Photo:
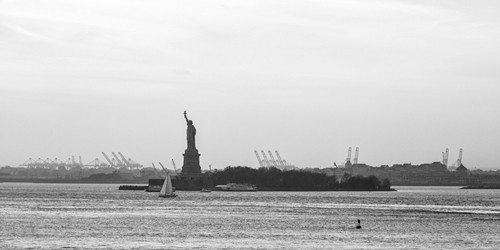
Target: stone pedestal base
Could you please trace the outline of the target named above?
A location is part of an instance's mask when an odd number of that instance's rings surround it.
[[[182,168],[182,174],[200,174],[201,172],[201,168],[199,162],[199,158],[200,154],[199,154],[197,149],[186,149],[184,155],[183,153],[184,159],[184,160]]]

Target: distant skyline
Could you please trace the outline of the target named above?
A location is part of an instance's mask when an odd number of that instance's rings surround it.
[[[174,159],[180,169],[186,142],[186,123],[182,114],[186,109],[197,130],[196,144],[202,169],[241,165],[259,167],[253,150],[278,150],[282,158],[299,167],[332,167],[346,159],[348,147],[360,147],[360,162],[375,166],[408,163],[418,164],[441,161],[444,149],[450,148],[449,165],[457,159],[459,149],[464,148],[463,163],[467,168],[500,169],[498,154],[500,147],[500,40],[500,2],[492,0],[482,1],[345,0],[339,1],[177,1],[97,0],[0,1],[0,165],[18,166],[29,158],[66,158],[82,156],[85,164],[97,157],[104,161],[101,152],[120,152],[147,167],[153,162],[163,161],[171,169],[170,159]]]

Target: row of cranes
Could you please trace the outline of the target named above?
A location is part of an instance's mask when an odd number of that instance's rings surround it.
[[[453,171],[457,169],[458,167],[462,166],[462,162],[463,150],[461,147],[459,150],[459,156],[457,160],[450,166],[448,166],[449,153],[449,149],[447,147],[444,152],[442,152],[443,157],[442,162],[442,164],[448,167],[448,169]]]
[[[462,160],[463,150],[461,147],[459,151],[459,156],[457,160],[450,166],[448,166],[449,153],[449,149],[447,147],[443,153],[442,151],[443,158],[442,160],[442,164],[450,168],[448,169],[454,171],[458,167],[462,166]],[[337,167],[350,167],[355,164],[358,164],[359,156],[359,147],[357,147],[356,146],[354,159],[353,159],[351,163],[351,155],[352,149],[350,146],[348,149],[348,153],[347,157],[344,161],[340,166],[337,166],[336,163],[333,164]]]
[[[260,167],[275,167],[284,170],[291,168],[296,168],[290,164],[285,160],[283,160],[277,150],[275,150],[276,159],[272,154],[271,150],[268,150],[268,154],[270,158],[270,160],[268,159],[264,150],[261,150],[262,160],[257,150],[253,150],[259,163]]]
[[[340,166],[337,166],[335,162],[334,161],[334,166],[339,167],[350,167],[354,164],[358,164],[359,154],[359,147],[356,147],[355,151],[355,155],[353,160],[351,163],[351,155],[352,149],[350,146],[348,149],[348,153],[347,157],[344,161]]]
[[[102,153],[103,155],[107,162],[107,163],[102,161],[98,158],[96,158],[92,161],[86,164],[83,164],[81,155],[77,162],[73,156],[64,161],[57,158],[52,159],[48,158],[44,159],[40,158],[36,159],[30,158],[22,164],[19,165],[30,168],[39,168],[57,170],[65,169],[82,168],[112,168],[127,169],[131,170],[138,169],[142,168],[142,165],[135,162],[129,158],[125,158],[121,152],[118,152],[118,155],[113,152],[112,151],[113,158],[108,157],[103,151]],[[120,156],[121,158],[117,157]]]
[[[124,155],[120,152],[118,152],[119,158],[115,152],[111,152],[114,158],[107,157],[109,156],[104,152],[102,152],[102,154],[111,167],[133,170],[134,169],[139,169],[143,166],[133,161],[132,159],[128,158],[128,159],[124,157]],[[98,159],[97,157],[95,161],[99,160]]]
[[[79,160],[78,162],[76,161],[74,155],[66,160],[61,160],[57,158],[52,159],[48,158],[44,159],[40,158],[36,159],[30,158],[22,164],[19,165],[22,166],[30,168],[35,168],[54,169],[54,170],[62,168],[71,168],[81,166],[79,167],[84,166],[81,156],[79,156]]]
[[[172,174],[166,167],[165,169],[164,165],[160,162],[158,162],[161,167],[165,173],[165,175],[160,174],[156,168],[155,164],[153,163],[152,162],[152,167],[154,172],[157,176],[161,178],[165,178],[167,173],[168,173],[172,176],[177,176],[179,173],[176,167],[176,165],[174,159],[171,159],[174,170]]]

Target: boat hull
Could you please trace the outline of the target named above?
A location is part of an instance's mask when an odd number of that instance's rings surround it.
[[[174,198],[178,196],[176,194],[172,194],[170,195],[159,195],[159,197],[164,198]]]
[[[219,191],[224,191],[243,192],[254,192],[258,190],[257,186],[255,185],[247,184],[229,183],[225,185],[217,185],[215,188]]]
[[[238,189],[221,189],[218,191],[233,192],[256,192],[259,190],[254,190]]]

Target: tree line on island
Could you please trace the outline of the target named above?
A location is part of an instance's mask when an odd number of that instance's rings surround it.
[[[389,179],[380,180],[375,176],[353,176],[346,174],[339,178],[336,176],[327,176],[326,174],[295,170],[283,171],[274,167],[268,168],[262,167],[258,169],[240,166],[234,167],[229,166],[222,170],[216,171],[210,176],[215,185],[221,185],[229,183],[245,183],[257,185],[260,190],[374,190],[391,190],[391,184]]]

